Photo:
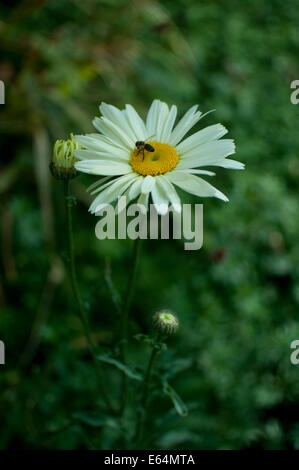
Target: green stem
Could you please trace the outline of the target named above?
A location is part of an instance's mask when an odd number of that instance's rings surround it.
[[[161,350],[154,344],[149,360],[145,374],[142,387],[140,405],[137,417],[137,421],[135,437],[135,442],[138,444],[142,440],[143,434],[143,430],[146,419],[148,399],[150,384],[151,377],[157,357]],[[162,335],[158,335],[156,343],[159,343],[162,339]]]
[[[134,242],[132,258],[132,266],[127,288],[126,295],[123,305],[122,314],[122,338],[121,355],[123,363],[126,364],[127,360],[128,327],[129,313],[131,305],[135,282],[137,270],[138,263],[140,255],[141,242],[140,238],[136,238]],[[123,374],[122,381],[122,396],[121,413],[124,409],[126,404],[127,394],[127,379],[125,374]]]
[[[88,347],[89,352],[93,361],[104,399],[107,406],[113,410],[113,408],[108,394],[106,390],[105,381],[103,377],[103,372],[99,365],[96,355],[96,346],[92,339],[89,323],[84,309],[78,286],[74,251],[73,233],[72,212],[73,203],[70,188],[70,181],[66,180],[64,183],[66,212],[67,218],[68,242],[69,260],[70,274],[73,293],[78,305],[78,311],[81,322]]]

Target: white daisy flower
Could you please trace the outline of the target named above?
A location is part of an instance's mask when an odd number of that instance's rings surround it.
[[[221,139],[228,131],[222,124],[215,124],[202,129],[183,140],[184,136],[203,116],[196,105],[190,108],[176,125],[177,108],[174,104],[170,109],[167,104],[155,99],[150,107],[145,123],[130,104],[123,110],[104,103],[100,104],[101,117],[95,117],[93,123],[99,133],[75,136],[75,140],[82,148],[73,152],[79,161],[75,165],[77,170],[86,173],[105,176],[90,187],[91,194],[97,194],[89,209],[93,214],[104,204],[109,204],[121,196],[126,196],[127,203],[136,198],[138,203],[148,206],[150,194],[159,214],[167,213],[169,202],[177,211],[181,211],[181,202],[176,190],[176,186],[189,193],[201,197],[216,197],[224,201],[229,201],[225,195],[198,175],[214,175],[214,173],[200,168],[207,166],[217,166],[230,169],[244,169],[244,164],[226,157],[235,153],[235,145],[232,139]],[[146,143],[147,147],[143,150],[141,142]]]

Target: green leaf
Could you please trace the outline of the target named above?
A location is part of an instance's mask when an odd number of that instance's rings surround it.
[[[103,362],[110,364],[114,366],[126,374],[129,378],[140,381],[142,380],[142,376],[134,371],[129,367],[121,362],[109,356],[103,355],[97,355],[97,359]]]
[[[174,389],[166,382],[164,382],[163,387],[163,392],[170,397],[177,412],[180,416],[185,417],[188,415],[188,410],[186,406],[180,397]]]

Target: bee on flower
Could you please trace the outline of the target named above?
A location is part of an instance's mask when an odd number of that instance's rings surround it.
[[[73,151],[78,160],[74,167],[79,171],[103,177],[88,189],[96,196],[88,210],[95,214],[100,206],[111,203],[121,196],[126,196],[127,203],[137,198],[137,202],[147,207],[151,198],[159,214],[163,215],[167,213],[169,203],[177,212],[181,212],[181,202],[176,187],[199,197],[215,197],[225,201],[229,201],[225,195],[200,176],[214,176],[212,171],[203,170],[204,166],[215,166],[231,169],[244,169],[244,164],[226,157],[235,153],[235,145],[232,139],[221,139],[229,131],[219,123],[203,128],[185,139],[184,137],[203,116],[196,105],[190,108],[176,125],[177,107],[174,105],[169,108],[167,104],[155,99],[150,107],[145,123],[132,106],[128,105],[122,110],[104,103],[100,105],[101,117],[94,117],[93,124],[99,133],[75,136],[75,140],[81,148]]]

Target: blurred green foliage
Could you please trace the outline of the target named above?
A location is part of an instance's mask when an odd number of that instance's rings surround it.
[[[6,366],[0,366],[0,448],[55,448],[59,449],[124,448],[124,436],[116,418],[107,415],[88,354],[65,269],[66,236],[62,184],[53,180],[47,171],[53,142],[70,134],[92,131],[91,121],[101,100],[120,107],[130,102],[143,116],[154,97],[178,105],[181,113],[196,102],[203,112],[216,108],[200,125],[220,122],[227,126],[237,145],[237,159],[247,164],[244,173],[218,169],[214,184],[231,198],[228,204],[215,200],[204,200],[204,247],[196,252],[185,252],[181,241],[147,241],[144,245],[131,318],[130,362],[141,372],[151,352],[147,343],[133,339],[133,335],[151,333],[151,314],[163,307],[174,309],[180,320],[181,328],[159,360],[155,381],[165,377],[188,407],[188,416],[180,416],[163,390],[158,388],[150,405],[150,422],[147,427],[149,448],[186,449],[299,449],[299,391],[298,368],[290,363],[290,342],[299,337],[298,310],[299,299],[298,194],[299,107],[290,103],[290,82],[299,78],[299,10],[295,0],[250,1],[184,0],[169,1],[77,0],[1,3],[0,33],[1,37],[0,77],[6,84],[6,104],[1,107],[0,125],[1,135],[0,196],[1,200],[0,337],[6,344]],[[76,249],[81,293],[89,313],[95,339],[116,354],[120,320],[114,300],[125,291],[132,242],[120,240],[99,242],[94,235],[95,218],[86,212],[90,199],[84,188],[95,179],[82,175],[71,184],[78,201],[74,216]],[[119,398],[119,371],[110,364],[104,364],[114,402]],[[136,409],[136,382],[131,380],[130,407],[123,426],[131,433]]]

